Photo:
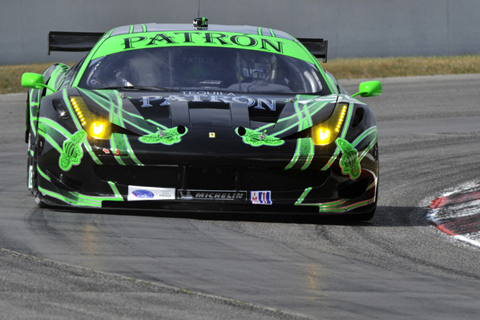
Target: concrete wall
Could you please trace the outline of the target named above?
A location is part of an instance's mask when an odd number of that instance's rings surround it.
[[[49,31],[88,31],[103,32],[121,25],[152,22],[191,22],[198,14],[200,2],[200,15],[208,17],[211,24],[246,24],[277,28],[298,37],[322,37],[329,40],[329,59],[340,57],[366,57],[480,54],[480,0],[199,0],[20,0],[0,0],[0,65],[52,61],[75,61],[82,55],[55,52],[48,56],[47,37]]]

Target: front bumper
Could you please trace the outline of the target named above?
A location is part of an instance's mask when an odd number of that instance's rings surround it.
[[[60,172],[54,162],[45,157],[39,161],[39,189],[41,199],[49,205],[109,208],[131,208],[165,210],[200,211],[265,212],[309,213],[362,211],[375,203],[377,187],[378,165],[377,161],[371,157],[366,157],[362,163],[362,172],[359,178],[352,180],[349,176],[342,173],[337,159],[326,169],[324,163],[331,159],[318,157],[306,170],[287,170],[280,168],[244,166],[172,165],[98,165],[86,156],[79,166],[73,166],[69,172]]]

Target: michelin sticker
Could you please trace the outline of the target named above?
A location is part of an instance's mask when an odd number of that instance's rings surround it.
[[[175,188],[157,188],[153,187],[133,186],[129,185],[128,188],[128,194],[127,201],[136,201],[157,200],[175,200]]]

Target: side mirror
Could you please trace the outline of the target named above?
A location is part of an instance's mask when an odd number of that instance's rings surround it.
[[[365,97],[378,96],[382,94],[382,86],[380,82],[378,81],[366,81],[368,82],[364,82],[360,83],[359,88],[359,92],[356,93],[351,96],[353,97],[359,95],[362,97]]]
[[[21,83],[22,87],[33,89],[41,89],[46,88],[52,91],[52,92],[56,92],[56,90],[44,84],[45,80],[43,75],[34,73],[24,73],[21,79]]]

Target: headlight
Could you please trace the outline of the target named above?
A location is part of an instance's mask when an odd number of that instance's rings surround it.
[[[93,113],[87,106],[83,99],[79,96],[70,97],[70,102],[74,110],[76,115],[82,126],[86,131],[89,135],[97,139],[110,139],[111,133],[112,132],[111,123],[103,117]]]
[[[311,128],[311,136],[315,145],[326,145],[332,143],[337,137],[342,129],[348,108],[348,103],[338,103],[331,117],[327,120],[321,123],[316,125]]]

